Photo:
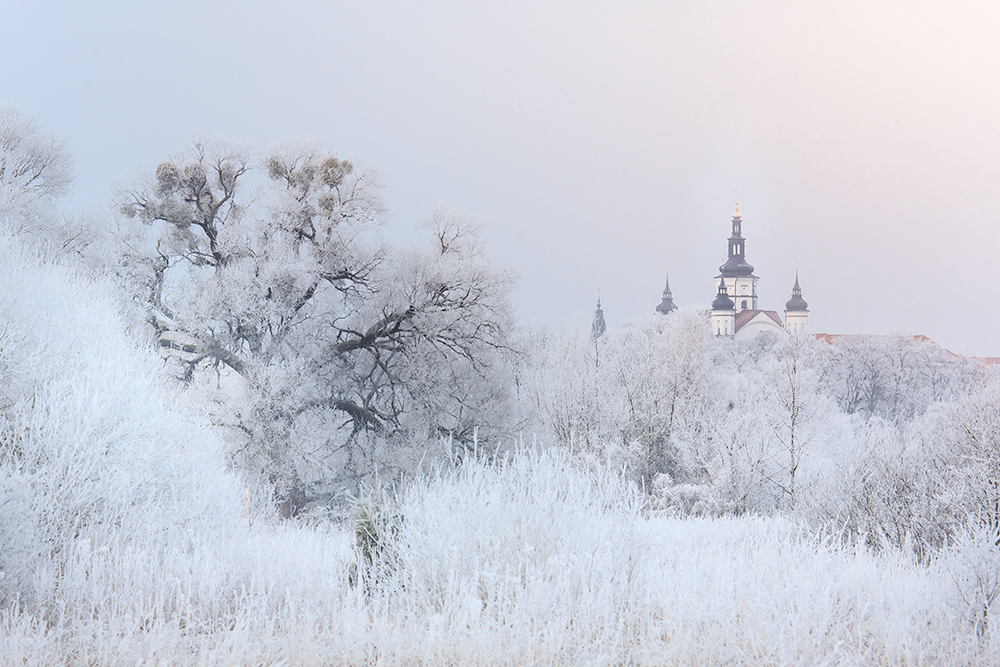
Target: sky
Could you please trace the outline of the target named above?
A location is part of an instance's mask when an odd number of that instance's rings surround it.
[[[513,298],[523,322],[588,323],[599,291],[609,326],[650,314],[659,302],[667,267],[676,304],[709,307],[719,266],[725,261],[733,207],[738,196],[748,260],[757,270],[761,308],[781,311],[789,298],[797,264],[813,333],[925,334],[958,354],[1000,357],[998,252],[1000,248],[1000,3],[895,1],[570,2],[506,0],[502,2],[189,2],[4,2],[0,63],[0,105],[12,105],[64,140],[74,159],[76,182],[64,206],[103,212],[114,189],[139,177],[198,137],[245,141],[261,151],[286,142],[320,139],[329,150],[379,173],[390,218],[386,233],[403,245],[420,241],[418,226],[438,205],[459,208],[483,223],[489,256],[520,276]]]

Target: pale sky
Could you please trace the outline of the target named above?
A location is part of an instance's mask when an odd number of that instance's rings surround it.
[[[709,307],[726,247],[737,186],[748,260],[757,270],[761,307],[781,311],[790,295],[797,260],[813,332],[925,334],[957,353],[1000,357],[1000,263],[1000,3],[899,1],[507,2],[4,2],[0,56],[0,105],[13,105],[65,140],[75,160],[76,185],[67,205],[98,209],[117,185],[149,170],[197,136],[248,141],[260,150],[283,142],[320,138],[333,152],[379,171],[391,219],[387,232],[404,243],[415,238],[414,228],[437,204],[461,208],[486,224],[487,249],[495,262],[521,275],[514,298],[524,320],[589,321],[599,287],[609,325],[652,312],[660,300],[666,264],[676,303]]]

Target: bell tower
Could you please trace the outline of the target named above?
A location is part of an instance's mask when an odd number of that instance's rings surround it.
[[[736,312],[747,309],[758,310],[757,298],[757,286],[759,278],[753,274],[754,267],[746,262],[745,255],[745,239],[742,234],[742,219],[737,203],[731,222],[732,226],[731,235],[728,240],[728,259],[720,268],[720,275],[715,278],[724,281],[727,294],[733,301]]]

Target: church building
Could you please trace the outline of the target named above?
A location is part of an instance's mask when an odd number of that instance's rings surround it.
[[[760,309],[758,303],[758,283],[760,279],[754,273],[754,267],[746,261],[745,248],[746,240],[742,234],[742,219],[737,206],[732,219],[732,233],[728,240],[728,258],[720,268],[720,273],[716,278],[716,297],[711,305],[710,325],[712,333],[719,336],[728,336],[740,340],[749,339],[764,331],[785,331],[791,333],[806,333],[808,324],[808,305],[803,298],[797,271],[791,299],[785,305],[784,322],[776,311]],[[663,294],[663,300],[655,311],[666,315],[675,308],[668,282]]]

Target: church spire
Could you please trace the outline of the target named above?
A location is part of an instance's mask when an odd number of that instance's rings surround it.
[[[737,202],[735,211],[732,217],[732,231],[728,241],[728,257],[726,263],[719,267],[723,277],[751,276],[755,268],[746,262],[745,255],[745,239],[742,234],[742,217],[739,211]]]
[[[799,282],[798,270],[796,267],[796,277],[792,292],[792,298],[786,303],[785,314],[785,327],[788,332],[795,334],[805,334],[808,328],[808,305],[802,296],[802,291]]]
[[[753,274],[755,268],[746,261],[745,252],[745,239],[742,233],[742,219],[737,202],[731,223],[732,229],[728,242],[728,257],[726,261],[720,268],[720,274],[715,278],[724,280],[728,289],[728,296],[732,298],[737,312],[749,309],[754,310],[758,309],[757,300],[757,285],[759,278]]]
[[[666,315],[677,309],[677,308],[672,299],[672,294],[669,285],[669,274],[667,274],[665,287],[662,296],[662,302],[655,308],[656,312]]]
[[[795,282],[792,291],[792,297],[786,304],[786,311],[807,311],[808,305],[802,296],[802,291],[799,282],[798,269],[796,269],[796,273]]]
[[[712,304],[712,310],[715,311],[734,310],[735,306],[734,302],[728,295],[727,288],[724,279],[720,279],[717,296]]]
[[[598,293],[597,307],[596,308],[592,325],[591,338],[595,341],[599,339],[606,331],[606,323],[601,305],[600,294]]]

